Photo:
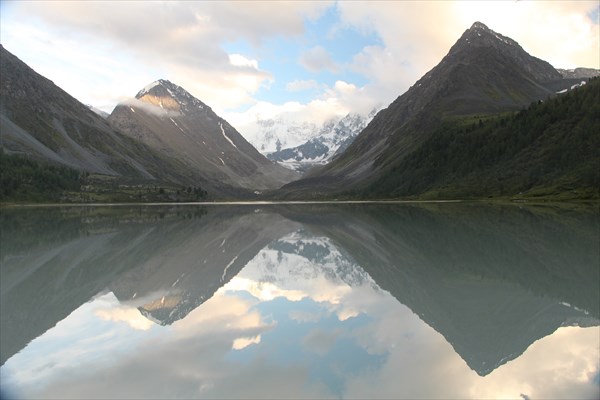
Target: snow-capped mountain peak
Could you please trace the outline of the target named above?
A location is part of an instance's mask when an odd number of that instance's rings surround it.
[[[264,125],[269,127],[263,139],[262,144],[254,143],[268,158],[288,168],[302,172],[306,171],[313,166],[326,164],[336,155],[344,151],[354,139],[367,125],[376,113],[378,109],[374,109],[366,116],[356,113],[350,113],[342,117],[331,118],[323,123],[320,127],[310,123],[281,125],[271,119],[269,124]]]
[[[181,87],[167,80],[160,79],[147,85],[135,95],[136,99],[156,105],[163,109],[185,113],[189,113],[194,111],[203,110],[209,107]]]

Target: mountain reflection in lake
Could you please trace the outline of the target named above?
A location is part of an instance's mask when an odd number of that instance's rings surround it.
[[[1,215],[1,343],[0,391],[3,398],[556,398],[599,398],[600,335],[599,328],[600,301],[599,216],[596,208],[489,206],[469,204],[362,205],[299,205],[84,207],[5,209]]]

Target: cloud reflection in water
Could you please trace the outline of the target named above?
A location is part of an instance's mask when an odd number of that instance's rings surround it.
[[[121,301],[111,292],[104,292],[82,305],[7,361],[0,370],[2,393],[24,398],[112,398],[196,398],[518,398],[521,394],[532,398],[598,398],[599,327],[564,327],[530,345],[524,354],[496,368],[483,378],[470,368],[445,338],[389,292],[382,289],[348,251],[331,238],[296,224],[293,229],[270,241],[249,258],[241,270],[209,298],[182,318],[162,326],[144,317],[138,308],[165,295],[158,291]],[[223,267],[231,262],[231,258],[224,257]],[[177,281],[170,277],[166,287]]]

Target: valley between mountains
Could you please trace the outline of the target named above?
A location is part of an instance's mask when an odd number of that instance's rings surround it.
[[[261,121],[262,131],[248,138],[204,103],[175,83],[160,79],[141,89],[133,98],[117,105],[109,116],[83,104],[26,65],[2,46],[0,50],[0,202],[127,202],[244,200],[267,199],[291,200],[448,199],[525,199],[586,200],[600,198],[600,71],[586,68],[563,71],[527,53],[518,43],[477,21],[461,36],[439,63],[387,107],[373,109],[367,116],[354,113],[327,121],[321,126],[274,120]]]

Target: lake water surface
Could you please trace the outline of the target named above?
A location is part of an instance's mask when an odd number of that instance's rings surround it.
[[[248,204],[244,205],[10,208],[1,210],[0,351],[0,393],[2,398],[501,398],[600,398],[600,224],[597,206],[488,206],[476,204],[383,204],[309,205]]]

